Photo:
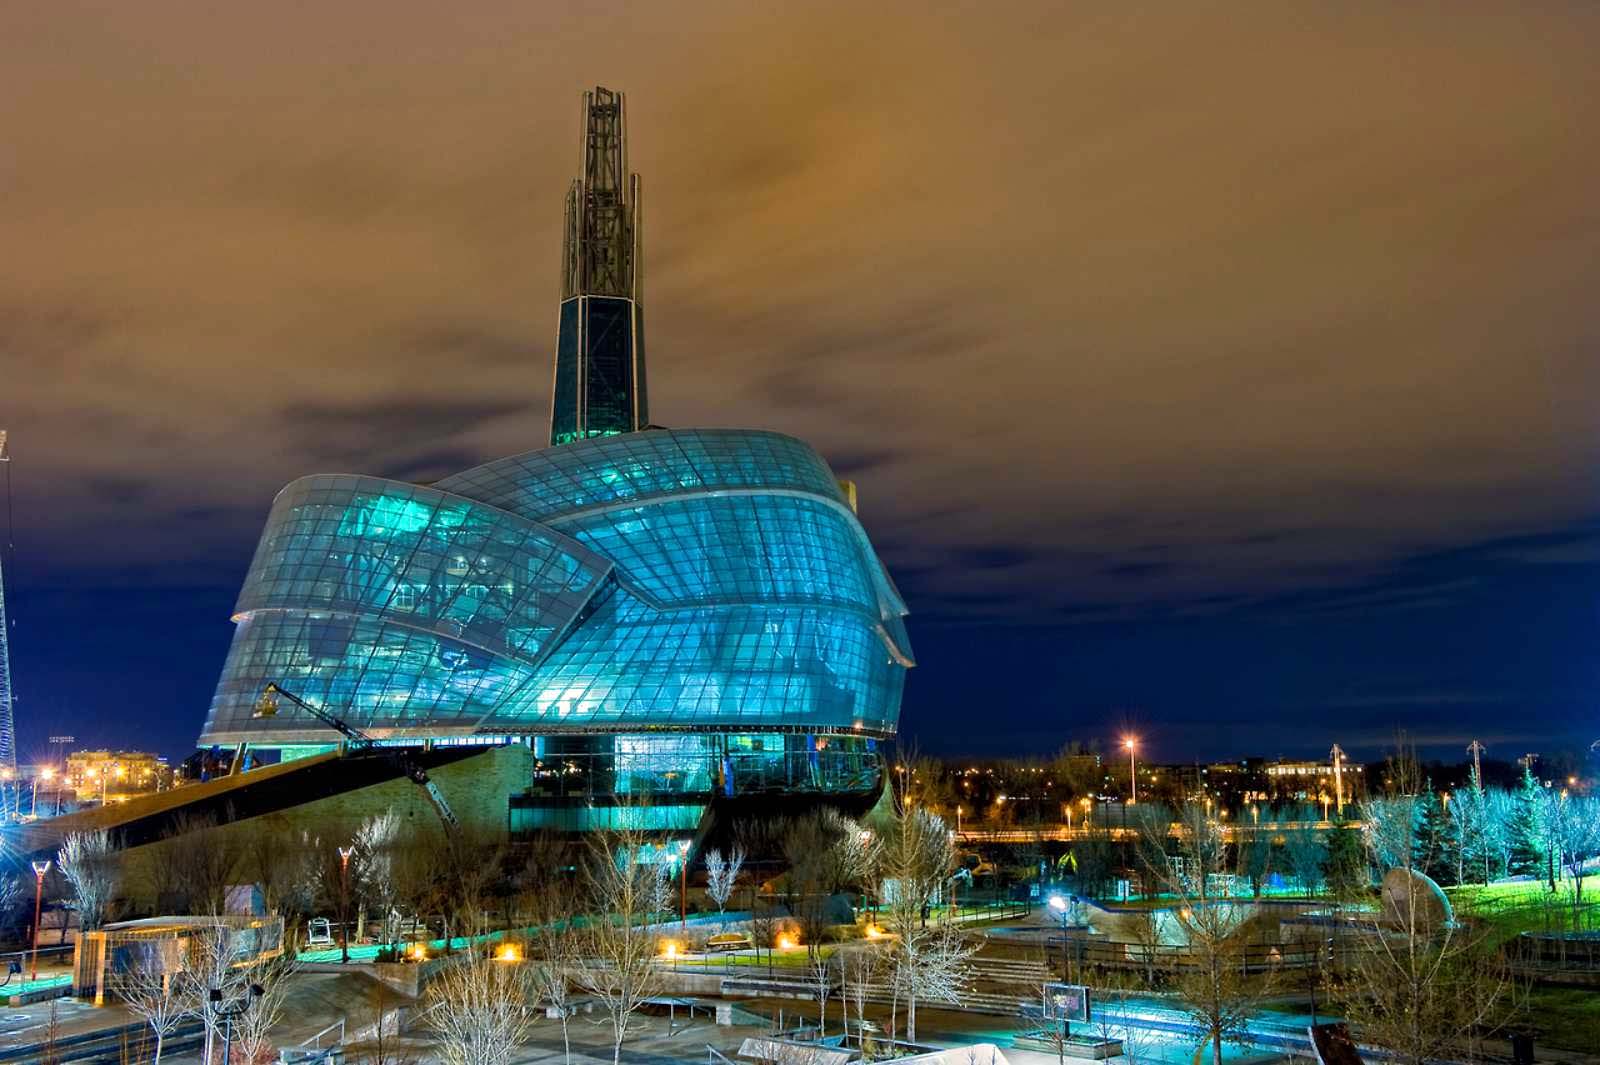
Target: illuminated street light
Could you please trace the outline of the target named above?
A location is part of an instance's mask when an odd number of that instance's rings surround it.
[[[37,957],[40,935],[40,923],[42,907],[42,887],[45,876],[51,868],[52,862],[48,860],[30,862],[36,877],[36,901],[31,962],[30,963],[30,982],[37,980]]]
[[[338,852],[341,862],[341,951],[342,963],[348,963],[349,958],[348,949],[348,928],[349,918],[348,895],[348,869],[349,861],[355,849],[353,845],[346,847],[339,847]]]
[[[1131,787],[1130,804],[1137,804],[1136,752],[1137,741],[1136,737],[1124,737],[1123,747],[1129,751],[1130,763],[1130,779]]]
[[[1068,982],[1067,955],[1067,923],[1069,908],[1067,901],[1063,896],[1057,893],[1050,896],[1047,901],[1050,909],[1055,912],[1061,924],[1062,936],[1061,944],[1062,962],[1062,983]]]
[[[686,934],[686,877],[688,861],[688,855],[691,844],[689,840],[683,840],[678,843],[680,871],[680,932]]]

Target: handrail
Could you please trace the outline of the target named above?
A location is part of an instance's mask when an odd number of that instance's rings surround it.
[[[339,1020],[330,1024],[320,1031],[298,1044],[298,1048],[304,1048],[310,1044],[312,1049],[322,1049],[322,1037],[336,1028],[339,1030],[339,1037],[332,1045],[336,1046],[344,1042],[346,1031],[346,1018],[342,1017]]]
[[[708,1053],[707,1065],[743,1065],[743,1063],[736,1062],[718,1050],[710,1044],[706,1044],[706,1049]]]

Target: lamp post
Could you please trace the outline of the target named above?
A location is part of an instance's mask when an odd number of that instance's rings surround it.
[[[686,878],[690,840],[681,840],[679,844],[680,886],[680,934],[686,935]]]
[[[1136,752],[1137,740],[1133,737],[1125,737],[1123,746],[1128,750],[1130,759],[1130,781],[1131,789],[1130,804],[1137,804]]]
[[[1048,900],[1049,908],[1055,912],[1060,922],[1062,934],[1061,944],[1062,966],[1062,983],[1069,982],[1067,958],[1067,927],[1068,905],[1066,900],[1061,894],[1052,894]]]
[[[30,802],[30,813],[37,818],[37,796],[40,779],[49,780],[53,775],[53,769],[46,767],[35,774],[32,786]]]
[[[223,1006],[223,995],[221,989],[215,988],[210,989],[208,999],[211,1013],[225,1022],[224,1033],[223,1065],[230,1065],[231,1031],[233,1019],[247,1012],[264,991],[260,984],[250,984],[246,995],[227,1006]]]
[[[37,957],[40,935],[40,924],[42,908],[42,887],[44,878],[53,863],[49,860],[33,861],[31,865],[36,877],[36,899],[32,951],[30,965],[30,982],[37,979]]]
[[[349,916],[348,893],[348,867],[350,858],[354,850],[353,846],[337,848],[341,863],[341,963],[348,963],[348,932]]]

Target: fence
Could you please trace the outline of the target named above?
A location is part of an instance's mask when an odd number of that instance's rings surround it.
[[[1231,944],[1213,953],[1187,945],[1112,942],[1071,935],[1064,942],[1059,935],[1046,941],[1046,962],[1052,972],[1062,974],[1072,982],[1090,974],[1118,971],[1143,972],[1148,982],[1156,983],[1170,974],[1207,968],[1218,958],[1244,975],[1250,975],[1289,970],[1343,968],[1353,956],[1356,947],[1341,940]]]

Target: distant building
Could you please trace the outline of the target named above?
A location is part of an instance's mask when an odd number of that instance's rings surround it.
[[[169,789],[172,785],[172,772],[165,758],[150,752],[133,751],[85,750],[68,755],[62,788],[73,793],[79,803],[101,802],[112,803],[125,801],[131,797]]]
[[[1323,794],[1333,799],[1341,786],[1346,801],[1364,792],[1364,767],[1358,763],[1343,761],[1340,767],[1341,781],[1335,782],[1335,766],[1330,762],[1299,760],[1279,760],[1265,764],[1266,790],[1272,799],[1294,799],[1316,802]]]

